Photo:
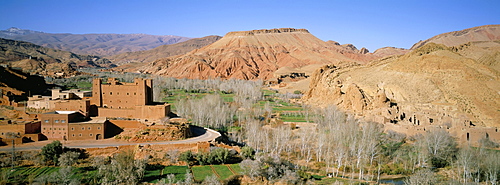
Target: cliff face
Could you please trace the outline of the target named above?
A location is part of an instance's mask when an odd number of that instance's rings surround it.
[[[274,78],[274,72],[281,68],[287,67],[295,72],[302,72],[307,74],[311,74],[318,67],[325,64],[341,64],[345,63],[364,64],[373,59],[379,57],[364,54],[346,49],[341,46],[325,42],[317,38],[311,34],[305,29],[282,28],[280,29],[258,30],[235,32],[231,32],[227,34],[221,39],[214,43],[205,47],[192,51],[184,55],[160,59],[139,68],[136,70],[143,72],[179,78],[195,78],[199,79],[216,78],[259,79],[269,79]]]
[[[498,111],[500,104],[500,41],[487,41],[483,42],[473,42],[453,47],[433,43],[429,43],[404,55],[390,57],[374,61],[365,66],[347,66],[331,65],[320,68],[312,76],[312,80],[309,90],[303,99],[310,104],[325,106],[332,104],[370,120],[385,123],[393,123],[413,125],[436,124],[462,124],[482,126],[499,126],[500,115]]]

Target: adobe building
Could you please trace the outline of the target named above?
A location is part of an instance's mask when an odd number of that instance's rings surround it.
[[[78,89],[73,89],[65,91],[61,91],[61,89],[52,89],[52,95],[50,96],[33,95],[32,97],[28,97],[27,106],[28,108],[43,109],[49,110],[68,111],[79,111],[88,114],[90,110],[90,100],[92,93],[91,91],[81,91]]]
[[[72,89],[64,91],[63,91],[60,89],[52,89],[52,99],[82,99],[91,98],[92,96],[92,91],[82,91],[79,89]]]
[[[13,139],[15,144],[20,144],[24,142],[38,141],[44,138],[42,136],[40,133],[41,127],[41,122],[36,120],[28,121],[19,121],[5,120],[0,122],[0,140],[5,144],[10,145]]]
[[[120,82],[113,78],[109,78],[106,83],[103,83],[102,79],[97,78],[93,80],[93,87],[91,105],[95,105],[98,109],[97,116],[101,117],[118,118],[129,118],[145,120],[158,120],[167,116],[170,111],[170,105],[165,103],[153,103],[153,84],[152,79],[144,79],[140,78],[136,79],[131,83]]]
[[[96,140],[105,138],[106,128],[107,122],[105,118],[96,118],[90,119],[81,113],[76,111],[57,111],[41,114],[40,113],[41,127],[41,133],[49,139],[52,140]]]

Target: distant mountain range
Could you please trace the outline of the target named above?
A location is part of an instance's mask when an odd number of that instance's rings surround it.
[[[47,33],[36,31],[14,28],[15,27],[4,30],[0,30],[0,38],[2,38],[30,42],[45,47],[72,52],[78,54],[88,55],[109,56],[127,52],[146,50],[152,49],[159,46],[173,44],[191,39],[187,37],[168,35],[127,34],[83,34],[55,33]]]
[[[162,45],[150,50],[132,52],[128,52],[120,54],[107,57],[117,65],[121,65],[131,63],[147,63],[152,62],[158,59],[187,53],[193,50],[198,49],[211,44],[222,38],[223,37],[217,36],[209,36],[201,38],[196,38],[186,41],[174,44],[168,45]]]
[[[8,66],[21,68],[27,72],[49,76],[62,72],[66,73],[66,75],[75,73],[75,69],[79,67],[113,67],[114,65],[107,59],[102,58],[98,56],[86,55],[81,55],[70,52],[43,47],[32,43],[0,38],[0,63],[10,65]]]

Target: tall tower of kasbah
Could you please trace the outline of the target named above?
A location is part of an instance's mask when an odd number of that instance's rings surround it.
[[[131,83],[120,82],[114,78],[108,78],[107,83],[102,83],[102,79],[97,78],[93,80],[93,95],[91,103],[98,107],[98,116],[103,117],[119,117],[145,119],[158,119],[167,116],[170,111],[170,105],[166,104],[156,104],[153,101],[153,84],[152,79],[142,79],[140,78],[136,79]]]
[[[101,89],[102,79],[100,78],[95,78],[93,79],[92,88],[92,92],[91,105],[96,105],[98,107],[102,107],[102,98]]]

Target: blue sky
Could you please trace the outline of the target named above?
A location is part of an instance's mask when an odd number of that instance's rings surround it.
[[[491,24],[500,24],[500,0],[474,0],[468,1],[454,0],[450,1],[404,0],[394,1],[378,0],[328,0],[323,1],[239,0],[180,0],[176,1],[168,0],[25,0],[0,0],[0,30],[15,27],[51,33],[73,33],[77,34],[92,33],[141,33],[159,35],[175,35],[191,37],[201,37],[209,35],[225,35],[227,32],[288,27],[297,28],[306,28],[314,35],[324,41],[333,40],[342,44],[351,43],[359,48],[366,47],[371,51],[386,46],[408,48],[420,40],[424,40],[441,33],[460,30],[472,27]]]

